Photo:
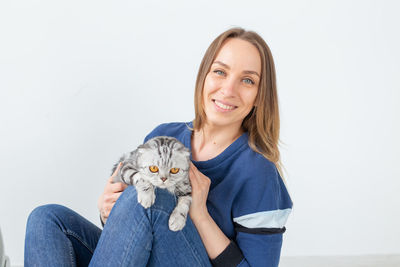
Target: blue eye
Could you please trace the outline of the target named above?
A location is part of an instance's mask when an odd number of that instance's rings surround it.
[[[225,75],[225,72],[221,70],[214,70],[214,74],[215,73],[219,75]]]
[[[245,83],[253,85],[254,83],[255,85],[254,81],[250,80],[252,79],[247,78],[243,80]]]

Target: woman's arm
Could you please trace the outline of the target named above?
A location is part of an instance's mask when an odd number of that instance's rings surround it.
[[[224,234],[209,214],[206,206],[206,202],[211,182],[209,178],[204,175],[191,163],[190,170],[190,179],[192,187],[192,201],[189,214],[199,233],[210,259],[214,259],[226,249],[230,243],[230,239]]]
[[[276,210],[252,213],[245,216],[234,219],[236,235],[235,240],[231,240],[225,235],[212,218],[207,211],[206,202],[210,185],[210,179],[197,170],[195,166],[191,164],[190,173],[190,180],[192,184],[192,204],[190,208],[189,214],[199,233],[211,261],[214,266],[238,266],[242,267],[251,266],[263,266],[274,267],[278,266],[280,257],[282,242],[282,234],[286,228],[272,228],[275,226],[270,226],[269,215],[276,214],[270,218],[286,217],[288,210],[279,210],[292,203],[286,203],[280,199],[277,204]],[[257,184],[257,190],[252,186],[243,188],[246,193],[236,204],[234,210],[242,210],[249,211],[258,205],[265,205],[265,203],[273,203],[279,186],[271,191],[266,190],[265,185]],[[246,223],[254,221],[261,222],[261,226],[254,226]],[[280,193],[284,196],[284,190]],[[249,199],[249,195],[253,200]],[[271,178],[272,181],[276,180]]]
[[[226,236],[215,222],[208,212],[206,205],[209,190],[211,182],[209,178],[202,174],[191,162],[190,171],[190,179],[192,187],[192,203],[189,212],[189,214],[202,240],[212,264],[215,266],[240,266],[244,267],[249,266],[240,249],[235,242],[231,240]]]

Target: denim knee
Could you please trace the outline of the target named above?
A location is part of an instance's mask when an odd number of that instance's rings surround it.
[[[156,193],[155,203],[149,208],[154,210],[159,210],[164,211],[170,214],[175,207],[177,203],[176,196],[165,189],[155,188],[155,195]],[[130,205],[136,205],[138,204],[136,188],[133,186],[128,186],[121,195],[118,200],[121,206],[125,206],[128,210]]]
[[[154,209],[164,211],[168,213],[171,213],[176,206],[177,204],[177,198],[176,196],[165,189],[156,188],[156,197],[154,205],[151,207]]]
[[[39,206],[34,209],[30,214],[27,221],[27,228],[33,227],[37,230],[37,227],[46,227],[48,224],[53,222],[59,218],[66,208],[60,205],[54,204],[47,204],[45,205]]]

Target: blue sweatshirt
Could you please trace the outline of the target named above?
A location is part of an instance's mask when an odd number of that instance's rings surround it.
[[[214,158],[206,161],[192,161],[199,171],[211,179],[211,183],[207,203],[208,212],[223,232],[231,241],[228,247],[215,259],[211,261],[214,266],[256,266],[271,267],[278,266],[279,262],[282,243],[282,235],[285,231],[285,225],[292,208],[292,202],[285,186],[274,164],[261,155],[252,150],[248,144],[248,134],[245,132],[220,154]],[[158,125],[145,139],[145,143],[148,139],[158,136],[168,136],[175,137],[191,150],[191,136],[192,132],[188,127],[192,128],[192,122],[188,123],[169,123]]]

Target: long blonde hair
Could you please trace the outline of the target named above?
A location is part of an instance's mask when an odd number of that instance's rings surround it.
[[[261,154],[270,161],[274,163],[282,176],[282,169],[278,145],[279,141],[280,125],[278,101],[276,82],[275,66],[271,52],[265,41],[256,33],[252,31],[247,31],[241,28],[232,28],[219,35],[211,44],[208,48],[202,60],[198,73],[196,81],[194,98],[195,110],[195,118],[193,122],[193,129],[200,130],[204,124],[206,119],[206,115],[202,103],[203,99],[202,95],[205,79],[217,54],[225,40],[229,38],[238,38],[249,42],[255,46],[259,52],[261,60],[261,76],[257,96],[255,102],[255,106],[245,118],[242,123],[243,129],[248,132],[249,138],[249,146],[255,151]]]

